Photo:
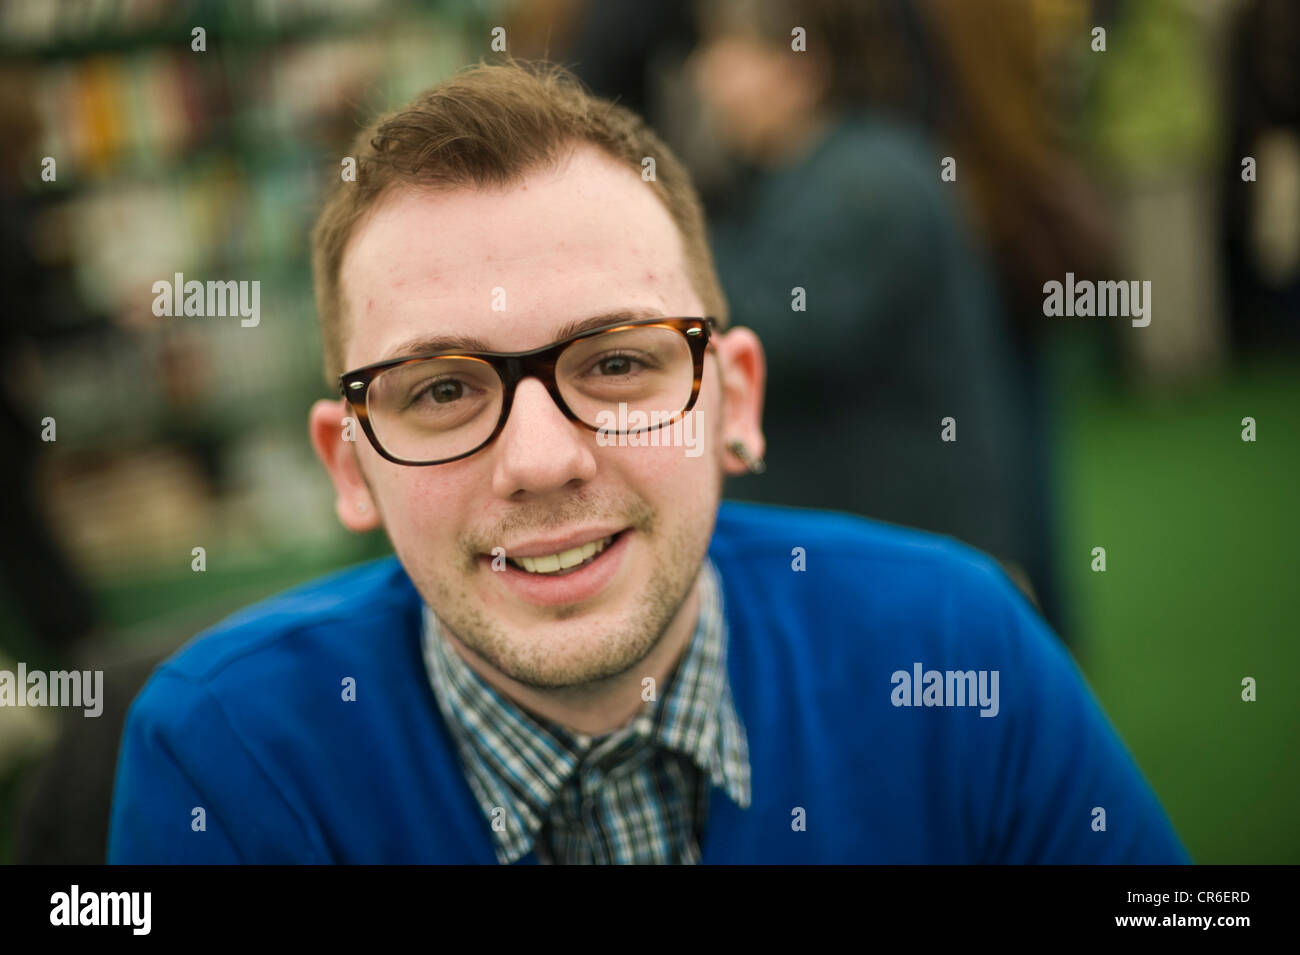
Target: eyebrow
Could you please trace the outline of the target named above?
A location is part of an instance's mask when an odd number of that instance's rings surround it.
[[[385,361],[417,355],[445,352],[494,352],[483,340],[473,336],[455,335],[434,335],[418,337],[399,344],[386,352],[378,361]],[[662,311],[651,308],[627,308],[568,322],[561,326],[554,341],[562,341],[589,330],[625,321],[629,322],[666,316]]]

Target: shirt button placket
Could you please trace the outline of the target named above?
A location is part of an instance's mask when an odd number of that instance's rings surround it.
[[[582,812],[587,830],[591,855],[595,864],[608,864],[611,860],[607,859],[603,847],[603,841],[599,836],[599,823],[597,817],[600,788],[604,780],[604,773],[598,768],[594,767],[584,772],[582,779]]]

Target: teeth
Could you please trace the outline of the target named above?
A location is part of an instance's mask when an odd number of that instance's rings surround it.
[[[585,559],[582,546],[580,546],[561,552],[557,557],[560,568],[565,569],[578,565]]]
[[[601,540],[587,543],[555,554],[538,557],[519,557],[512,560],[529,573],[551,573],[577,566],[604,550],[612,540],[612,535]]]

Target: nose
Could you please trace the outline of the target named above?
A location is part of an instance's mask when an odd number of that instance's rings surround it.
[[[492,478],[492,489],[498,497],[517,500],[522,497],[547,495],[570,486],[576,487],[595,478],[596,464],[589,432],[567,418],[541,383],[532,377],[518,383],[508,420],[494,447],[496,461]]]

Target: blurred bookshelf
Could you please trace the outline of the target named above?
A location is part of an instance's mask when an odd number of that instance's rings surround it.
[[[496,3],[372,0],[247,0],[231,2],[152,0],[0,0],[0,58],[6,79],[20,81],[41,128],[30,154],[20,157],[20,188],[31,201],[30,244],[38,263],[64,276],[77,314],[35,316],[45,327],[20,370],[33,430],[47,415],[57,421],[57,441],[42,446],[38,481],[49,524],[76,566],[107,599],[109,623],[141,621],[143,594],[172,586],[178,600],[160,599],[159,608],[200,599],[175,581],[189,574],[192,546],[222,556],[208,567],[241,584],[270,566],[277,582],[380,552],[383,541],[351,538],[333,520],[332,492],[307,440],[306,417],[311,401],[326,396],[311,288],[309,233],[325,183],[337,174],[355,131],[369,118],[486,55]],[[244,328],[238,316],[156,317],[152,285],[179,272],[188,280],[260,282],[260,322]],[[55,160],[55,180],[41,178],[45,156]],[[205,30],[203,51],[192,48],[195,27]],[[221,589],[210,575],[207,593]]]

